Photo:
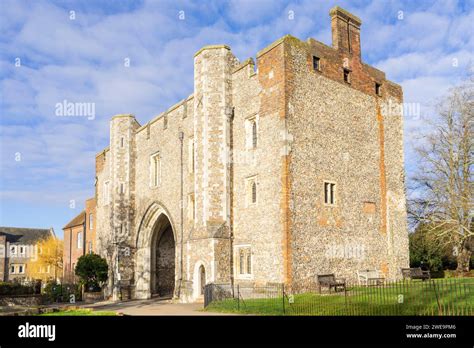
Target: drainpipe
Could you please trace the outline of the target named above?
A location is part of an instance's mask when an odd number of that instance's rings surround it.
[[[184,250],[183,246],[184,224],[183,226],[184,220],[183,216],[184,214],[184,194],[183,183],[184,179],[183,166],[183,146],[184,134],[182,131],[179,133],[180,147],[180,167],[181,173],[180,192],[181,196],[180,213],[181,232],[180,241],[180,275],[178,291],[178,298],[182,297],[181,296],[181,292],[183,277],[183,250]]]
[[[70,237],[69,254],[69,273],[70,279],[71,277],[71,273],[73,272],[72,267],[72,226],[70,229]]]
[[[88,213],[84,212],[84,224],[83,222],[84,237],[82,243],[83,241],[83,250],[82,255],[85,255],[86,242],[86,238],[87,220],[87,214]]]
[[[230,217],[229,236],[230,244],[229,242],[230,248],[230,279],[232,295],[234,298],[234,264],[233,255],[234,257],[233,248],[234,233],[233,230],[233,184],[234,176],[233,169],[234,171],[233,160],[233,127],[234,115],[235,107],[232,107],[230,118],[230,122],[229,129],[230,127],[229,145],[230,149],[229,154],[230,152],[230,159],[229,157],[230,163],[229,169],[230,181]]]

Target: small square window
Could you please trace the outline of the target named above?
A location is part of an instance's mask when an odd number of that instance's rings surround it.
[[[350,74],[350,70],[346,69],[344,69],[344,82],[351,84],[349,83],[351,83]]]
[[[335,191],[336,184],[331,182],[324,182],[324,200],[325,204],[330,205],[335,205],[336,202]]]
[[[317,71],[320,71],[321,69],[321,62],[319,57],[313,56],[313,69]]]
[[[375,92],[377,96],[381,96],[381,84],[379,83],[375,83]]]

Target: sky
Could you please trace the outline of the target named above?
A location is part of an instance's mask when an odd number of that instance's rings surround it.
[[[203,46],[213,44],[227,44],[240,61],[256,56],[258,51],[284,35],[290,34],[304,40],[310,37],[331,46],[330,8],[337,5],[362,18],[361,41],[363,61],[386,72],[387,78],[403,86],[405,102],[420,105],[420,115],[413,113],[405,115],[404,130],[406,168],[408,174],[417,164],[413,149],[418,133],[424,126],[423,116],[430,116],[437,101],[451,87],[457,84],[466,76],[474,61],[474,0],[417,1],[373,0],[334,1],[310,0],[306,1],[244,0],[214,1],[115,1],[109,0],[85,1],[0,0],[0,226],[52,228],[62,238],[62,227],[84,208],[84,200],[94,196],[95,155],[109,144],[109,120],[114,114],[133,113],[141,125],[193,92],[193,55]],[[58,105],[65,101],[94,105],[95,116],[69,116],[58,113]]]

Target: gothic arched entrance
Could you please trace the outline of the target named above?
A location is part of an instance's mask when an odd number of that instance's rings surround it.
[[[175,283],[177,278],[176,261],[177,254],[174,224],[168,211],[160,204],[156,202],[150,205],[145,212],[142,218],[138,229],[136,243],[135,276],[135,298],[140,299],[144,299],[149,298],[155,295],[162,297],[172,297],[175,292]]]
[[[163,215],[161,220],[155,227],[152,239],[151,248],[151,293],[160,297],[172,297],[174,292],[175,282],[175,242],[172,228],[168,219]]]

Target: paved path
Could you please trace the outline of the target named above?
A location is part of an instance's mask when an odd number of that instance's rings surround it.
[[[202,311],[203,307],[203,303],[174,303],[170,300],[148,299],[150,300],[135,300],[123,302],[101,302],[82,306],[88,308],[92,308],[95,310],[110,311],[114,311],[129,315],[148,315],[152,316],[157,315],[199,315],[203,316],[216,315],[228,315],[221,313],[215,313]]]

